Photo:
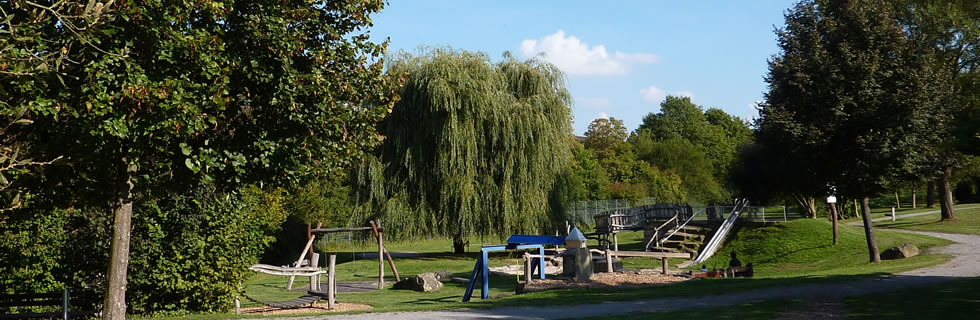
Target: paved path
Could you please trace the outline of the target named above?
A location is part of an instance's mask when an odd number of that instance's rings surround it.
[[[898,214],[895,219],[899,219],[934,214],[940,213],[942,210],[933,210],[929,211],[915,213],[903,214]],[[892,219],[890,215],[884,217],[874,218],[873,217],[872,222],[891,221]],[[966,206],[962,207],[955,207],[954,210],[961,210],[979,208],[978,206]],[[862,226],[863,222],[861,220],[849,222],[846,224],[851,225]]]
[[[340,320],[382,319],[389,320],[416,319],[546,319],[600,317],[635,312],[654,312],[675,311],[694,308],[705,308],[736,305],[755,301],[788,298],[807,300],[838,300],[843,298],[890,291],[904,288],[922,286],[953,280],[980,276],[980,236],[911,231],[891,229],[895,231],[923,234],[947,239],[957,243],[937,248],[933,252],[954,255],[952,261],[939,265],[910,271],[891,276],[834,283],[813,284],[789,287],[775,287],[727,294],[699,297],[671,298],[620,302],[610,302],[587,305],[523,307],[510,307],[486,309],[465,309],[441,311],[375,313],[348,315],[327,315],[308,317],[288,318],[292,320],[312,320],[317,319]]]

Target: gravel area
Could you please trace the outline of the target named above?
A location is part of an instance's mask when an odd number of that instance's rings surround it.
[[[594,274],[588,282],[579,282],[568,279],[546,279],[544,280],[534,279],[530,285],[525,286],[524,292],[531,292],[556,289],[582,288],[587,289],[639,287],[669,284],[689,280],[692,278],[680,276],[655,274],[644,274],[633,272],[626,272],[622,273],[602,273]]]
[[[249,315],[283,315],[290,314],[330,312],[341,312],[372,309],[370,305],[351,303],[335,303],[335,308],[331,310],[327,308],[327,302],[318,302],[311,307],[290,309],[282,309],[266,307],[241,308],[242,314]]]

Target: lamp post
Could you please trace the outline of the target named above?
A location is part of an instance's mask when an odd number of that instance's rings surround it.
[[[827,197],[827,202],[830,208],[831,216],[833,227],[833,243],[834,245],[838,244],[838,219],[836,207],[835,202],[836,204],[837,200],[835,196],[832,195]]]

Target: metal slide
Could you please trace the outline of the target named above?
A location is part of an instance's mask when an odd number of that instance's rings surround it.
[[[741,212],[748,204],[748,199],[736,199],[733,210],[721,225],[710,240],[697,257],[696,259],[686,265],[698,264],[702,263],[711,257],[717,250],[720,247],[728,233],[738,219]]]

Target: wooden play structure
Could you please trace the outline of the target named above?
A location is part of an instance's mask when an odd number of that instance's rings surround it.
[[[317,234],[325,234],[343,232],[352,232],[371,231],[377,240],[378,252],[378,289],[384,289],[384,260],[387,260],[396,281],[400,281],[399,275],[392,258],[383,245],[383,226],[370,220],[370,227],[338,228],[319,228],[323,225],[318,225],[317,228],[308,228],[307,242],[295,263],[290,266],[275,266],[263,264],[252,265],[249,269],[256,272],[280,276],[288,276],[287,290],[292,290],[296,276],[310,278],[310,287],[306,295],[285,302],[264,302],[245,296],[249,300],[269,307],[286,309],[293,308],[309,307],[322,298],[326,298],[328,302],[328,309],[333,309],[336,295],[336,255],[330,255],[327,270],[319,269],[319,254],[312,251]],[[322,291],[320,276],[325,273],[328,275],[326,292]],[[236,313],[240,308],[240,301],[236,298]]]

